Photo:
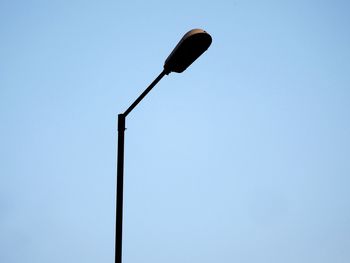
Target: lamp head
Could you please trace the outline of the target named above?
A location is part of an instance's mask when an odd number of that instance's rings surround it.
[[[180,73],[186,69],[200,56],[208,49],[212,41],[211,36],[205,31],[201,29],[193,29],[186,33],[173,50],[166,60],[164,64],[164,69],[167,75],[171,72],[175,72]]]

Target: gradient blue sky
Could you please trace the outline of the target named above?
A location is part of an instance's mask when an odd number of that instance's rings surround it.
[[[126,133],[124,263],[177,263],[181,262],[222,263],[349,263],[350,259],[350,8],[349,1],[332,0],[248,1],[155,1],[81,1],[70,0],[32,1],[1,0],[0,8],[0,263],[89,263],[114,262],[114,233],[116,134],[116,118],[160,72],[166,57],[184,33],[193,28],[203,28],[213,35],[213,43],[209,50],[184,73],[168,75],[128,117]]]

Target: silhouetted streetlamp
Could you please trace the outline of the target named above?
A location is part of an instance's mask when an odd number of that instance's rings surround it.
[[[202,54],[206,51],[212,42],[212,38],[206,31],[199,29],[193,29],[185,34],[183,37],[166,60],[164,64],[163,70],[160,74],[131,105],[124,113],[118,115],[118,142],[117,165],[117,180],[116,203],[116,225],[115,248],[115,263],[122,263],[122,228],[123,206],[123,177],[124,155],[124,142],[125,120],[126,117],[137,105],[151,90],[161,79],[163,76],[173,72],[181,73],[188,67]]]

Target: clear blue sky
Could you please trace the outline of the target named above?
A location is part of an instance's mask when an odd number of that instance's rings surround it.
[[[114,262],[115,171],[116,163],[116,119],[161,71],[165,58],[185,32],[193,28],[203,28],[213,36],[213,43],[209,50],[183,74],[171,74],[162,80],[143,102],[128,116],[125,151],[125,200],[124,263],[211,263],[215,262],[226,263],[350,263],[350,3],[344,0],[314,1],[309,0],[271,1],[188,1],[149,1],[1,0],[0,8],[0,263],[89,263]]]

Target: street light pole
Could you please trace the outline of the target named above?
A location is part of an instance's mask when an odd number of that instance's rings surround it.
[[[124,162],[124,145],[125,125],[125,121],[126,117],[137,105],[151,90],[160,80],[166,73],[164,69],[161,73],[145,90],[123,114],[118,114],[118,138],[117,161],[117,180],[116,203],[116,216],[115,251],[115,263],[122,263],[122,234],[123,212],[123,200]]]
[[[124,113],[118,115],[118,137],[117,160],[117,169],[116,204],[116,217],[115,240],[115,263],[122,263],[122,236],[123,214],[123,204],[124,158],[124,145],[125,125],[126,117],[165,75],[167,75],[171,72],[181,73],[197,59],[202,54],[208,49],[212,41],[211,36],[203,30],[199,29],[193,29],[185,34],[169,56],[165,62],[163,71],[159,75],[144,91],[129,107]]]
[[[122,233],[123,211],[123,184],[124,160],[124,144],[125,122],[125,114],[118,114],[118,138],[117,161],[117,178],[116,201],[116,218],[115,241],[115,263],[122,263]]]

